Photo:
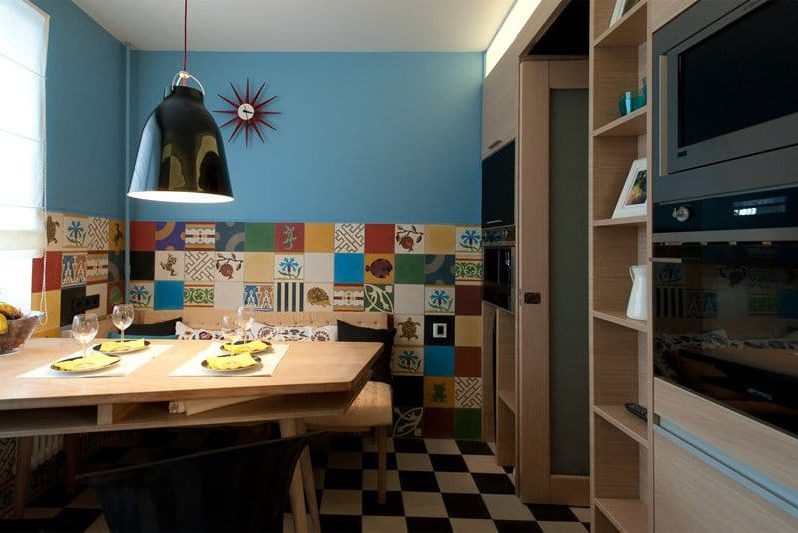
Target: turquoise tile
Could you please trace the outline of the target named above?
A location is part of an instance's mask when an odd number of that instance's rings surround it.
[[[178,310],[183,308],[184,292],[184,282],[180,281],[154,281],[154,310]]]
[[[428,376],[454,376],[455,364],[455,351],[453,346],[443,346],[427,345],[424,350],[425,356],[425,365],[424,374]]]
[[[336,284],[362,284],[364,281],[364,254],[356,253],[336,253],[334,259],[334,280]]]

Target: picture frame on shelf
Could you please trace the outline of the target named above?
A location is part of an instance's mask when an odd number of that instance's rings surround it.
[[[633,161],[618,200],[614,211],[612,217],[614,219],[638,216],[645,216],[647,213],[647,158],[642,158]]]

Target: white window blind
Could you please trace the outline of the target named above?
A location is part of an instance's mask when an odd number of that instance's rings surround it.
[[[45,78],[49,23],[49,16],[26,0],[0,0],[0,95],[0,196],[0,258],[19,257],[39,255],[46,246],[44,226],[45,188]]]

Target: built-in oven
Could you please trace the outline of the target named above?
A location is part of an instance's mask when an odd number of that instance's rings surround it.
[[[654,368],[656,376],[752,418],[798,437],[798,186],[654,206],[653,289]]]
[[[514,282],[513,277],[515,258],[515,226],[503,226],[505,227],[487,228],[483,229],[483,300],[502,308],[512,311]]]

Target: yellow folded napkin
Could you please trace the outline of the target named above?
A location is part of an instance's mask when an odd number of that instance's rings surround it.
[[[255,340],[241,344],[226,344],[222,346],[223,350],[231,354],[238,354],[250,352],[259,352],[267,349],[270,345],[260,340]]]
[[[121,341],[107,341],[102,343],[100,347],[100,352],[114,352],[133,351],[142,349],[146,347],[145,340],[143,339],[136,339],[123,342]]]
[[[240,354],[225,356],[215,356],[207,358],[206,361],[209,368],[215,370],[234,370],[249,367],[258,364],[249,352],[245,352]]]
[[[119,360],[119,357],[105,355],[99,352],[91,352],[86,355],[87,356],[65,361],[60,361],[53,363],[54,367],[63,371],[70,371],[89,370],[97,368],[101,368],[109,365],[114,362]]]

